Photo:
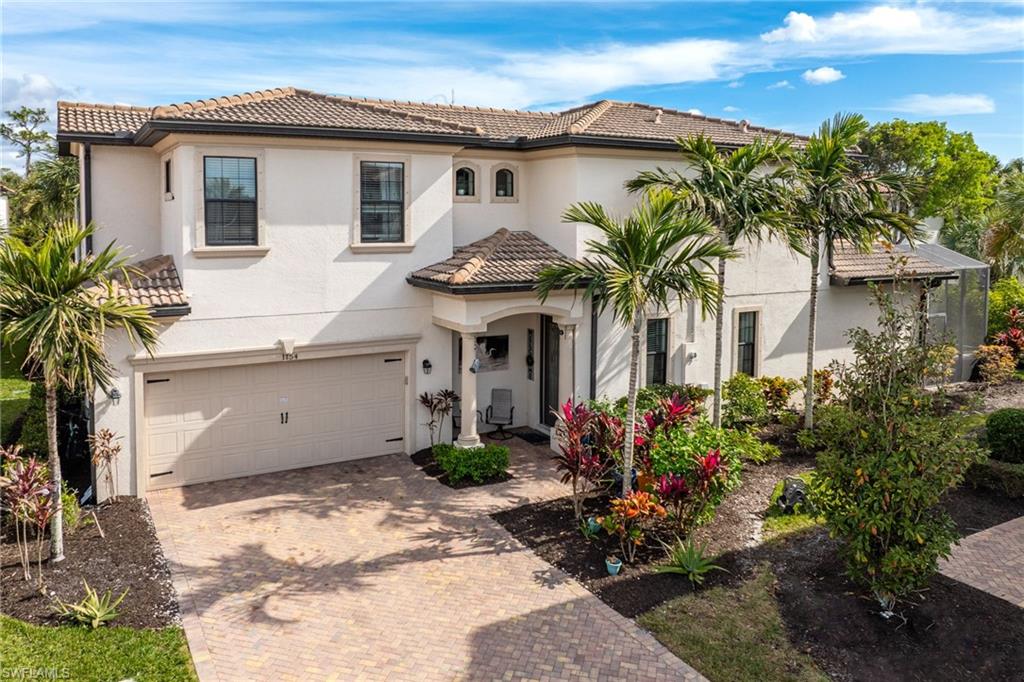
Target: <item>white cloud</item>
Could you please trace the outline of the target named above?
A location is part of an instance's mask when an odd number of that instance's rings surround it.
[[[727,87],[734,89],[737,88],[742,87],[743,83],[742,82],[737,80],[738,81],[732,81],[727,84]]]
[[[742,110],[738,107],[730,105],[728,105],[723,107],[723,111],[729,113],[734,113]]]
[[[705,115],[703,111],[697,108],[691,108],[686,110],[687,112],[688,113],[697,116],[703,116]]]
[[[929,116],[945,116],[969,114],[986,114],[995,112],[995,103],[989,96],[981,94],[957,94],[952,93],[943,95],[912,94],[892,102],[886,109],[892,111]]]
[[[780,80],[766,87],[766,89],[770,90],[779,89],[794,89],[794,86],[787,80]]]
[[[70,97],[74,92],[59,86],[46,76],[35,73],[26,73],[17,78],[7,77],[2,78],[2,93],[3,109],[8,110],[18,109],[23,106],[34,108],[45,108],[52,111],[58,99]]]
[[[816,17],[800,12],[789,12],[783,21],[783,26],[762,34],[762,41],[776,48],[780,54],[812,56],[850,54],[905,54],[926,53],[945,54],[1014,51],[1020,49],[1024,18],[1019,12],[1013,15],[957,13],[926,6],[887,6],[883,5],[852,12],[837,12],[829,16]]]
[[[845,78],[845,75],[839,70],[832,67],[824,66],[811,70],[806,70],[802,75],[803,80],[812,85],[822,85],[834,82]]]

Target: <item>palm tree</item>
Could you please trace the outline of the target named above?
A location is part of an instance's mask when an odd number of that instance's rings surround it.
[[[989,225],[985,240],[985,252],[999,275],[1010,276],[1018,276],[1024,272],[1024,172],[1014,172],[1005,173],[997,192],[995,202],[989,214]]]
[[[732,257],[734,252],[714,237],[714,228],[705,218],[683,213],[677,198],[668,190],[649,190],[628,217],[620,220],[610,216],[600,204],[588,202],[573,205],[563,213],[563,222],[590,224],[600,231],[603,239],[587,241],[588,255],[579,260],[565,262],[545,268],[538,277],[538,297],[543,303],[553,291],[563,289],[584,289],[584,295],[599,312],[611,305],[616,322],[630,330],[631,338],[627,423],[623,467],[623,496],[630,491],[636,421],[636,403],[641,334],[649,308],[668,308],[671,298],[696,300],[704,312],[710,311],[718,296],[718,287],[710,271],[716,259]]]
[[[104,350],[104,335],[111,330],[122,329],[132,344],[139,343],[151,353],[157,341],[156,325],[146,306],[131,304],[120,294],[114,277],[126,278],[133,273],[112,243],[98,253],[77,258],[83,243],[95,231],[92,226],[83,229],[68,220],[55,226],[37,243],[30,246],[13,237],[6,238],[0,246],[0,315],[4,317],[3,341],[10,344],[26,343],[25,369],[41,374],[46,392],[46,415],[48,435],[48,465],[54,492],[61,489],[61,474],[57,434],[57,389],[83,390],[91,396],[96,387],[105,388],[110,385],[115,371]],[[51,525],[51,562],[63,560],[62,514],[59,493]]]
[[[759,139],[730,153],[723,154],[708,137],[701,135],[678,140],[679,150],[692,167],[686,171],[658,169],[643,172],[625,185],[631,192],[653,187],[667,188],[675,194],[684,210],[704,216],[717,230],[723,244],[732,250],[739,241],[753,243],[768,238],[782,238],[792,246],[800,243],[792,234],[783,209],[787,190],[787,182],[792,176],[792,168],[784,162],[791,152],[789,143],[780,139]],[[715,307],[716,326],[714,374],[713,423],[718,428],[721,424],[724,301],[726,282],[726,257],[718,259],[718,296]]]
[[[823,123],[794,161],[800,187],[793,200],[792,212],[795,225],[803,232],[811,263],[811,273],[805,395],[805,428],[813,428],[814,391],[813,386],[816,316],[821,246],[830,252],[835,242],[842,240],[866,251],[880,235],[893,239],[898,235],[911,240],[919,236],[915,221],[906,215],[889,209],[891,205],[904,205],[910,182],[905,176],[894,174],[869,176],[852,152],[869,127],[862,115],[840,113]]]

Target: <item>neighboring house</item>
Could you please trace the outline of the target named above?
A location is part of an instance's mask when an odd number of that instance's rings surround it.
[[[639,104],[601,101],[554,114],[337,97],[286,88],[154,108],[60,102],[57,135],[63,154],[76,154],[82,167],[82,215],[99,226],[96,248],[113,239],[139,258],[142,274],[122,284],[163,323],[156,357],[133,351],[124,339],[110,339],[110,353],[120,374],[114,392],[95,396],[95,424],[125,436],[119,492],[128,493],[422,448],[430,444],[417,394],[452,387],[462,395],[462,444],[475,444],[492,387],[513,391],[515,424],[545,430],[553,424],[552,409],[560,400],[626,393],[629,337],[606,315],[597,318],[577,291],[558,292],[542,305],[533,291],[537,271],[557,259],[582,257],[593,228],[560,221],[572,202],[595,201],[623,214],[636,202],[622,186],[639,171],[660,166],[683,167],[674,139],[701,131],[727,149],[778,131]],[[745,258],[730,265],[725,330],[725,373],[803,375],[807,329],[809,263],[775,243],[747,248]],[[714,322],[685,307],[650,313],[641,376],[646,382],[712,382]],[[863,282],[886,277],[888,256],[837,262],[822,273],[817,362],[847,357],[846,329],[875,320]],[[951,271],[922,259],[917,268],[929,282],[953,276]]]

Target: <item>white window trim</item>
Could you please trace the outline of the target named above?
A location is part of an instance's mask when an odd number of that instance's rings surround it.
[[[738,360],[739,326],[739,313],[752,312],[757,313],[755,329],[754,360],[754,377],[760,377],[763,373],[762,362],[764,335],[763,331],[764,325],[764,311],[763,306],[757,305],[741,306],[732,308],[731,353],[731,370],[729,377],[739,373]]]
[[[458,203],[479,203],[480,200],[483,176],[479,165],[470,161],[458,161],[453,165],[452,174],[452,188],[453,202]],[[456,192],[456,176],[458,169],[466,168],[470,170],[474,173],[474,195],[458,195]]]
[[[192,250],[193,256],[203,258],[242,257],[260,257],[268,252],[266,216],[265,150],[248,147],[199,147],[195,151],[197,161],[194,165],[194,178],[196,213],[194,236],[195,241]],[[207,246],[205,238],[205,197],[204,174],[205,158],[218,156],[247,157],[256,159],[257,204],[257,244],[246,246]]]
[[[411,184],[411,156],[391,154],[353,154],[353,205],[352,228],[350,238],[350,250],[355,253],[398,253],[412,251],[414,246],[412,237]],[[403,239],[399,242],[372,242],[362,243],[361,238],[361,202],[360,185],[361,165],[363,161],[392,162],[403,162],[404,175],[403,179],[404,199]]]
[[[518,203],[522,188],[521,178],[518,165],[506,162],[501,162],[490,167],[489,180],[491,187],[490,199],[492,203]],[[497,196],[496,191],[497,187],[496,176],[498,171],[503,169],[511,171],[513,175],[513,196]]]

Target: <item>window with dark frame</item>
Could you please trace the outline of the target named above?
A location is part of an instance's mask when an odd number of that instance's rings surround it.
[[[360,166],[360,242],[404,242],[405,198],[404,185],[405,163],[399,162],[361,161]]]
[[[204,158],[204,186],[205,242],[206,246],[258,246],[258,223],[256,169],[256,159],[249,157],[230,157],[208,156]]]
[[[748,312],[739,312],[738,317],[737,355],[738,363],[738,371],[752,376],[756,375],[756,353],[757,319],[758,314],[755,310]]]
[[[164,161],[164,192],[169,195],[172,191],[171,168],[171,159],[169,158]]]
[[[499,197],[514,197],[514,175],[512,171],[508,169],[499,169],[495,175],[495,195]]]
[[[456,170],[455,182],[456,196],[475,196],[475,174],[473,170],[467,167],[463,167]]]
[[[647,326],[646,385],[667,384],[667,379],[668,319],[648,319]]]

